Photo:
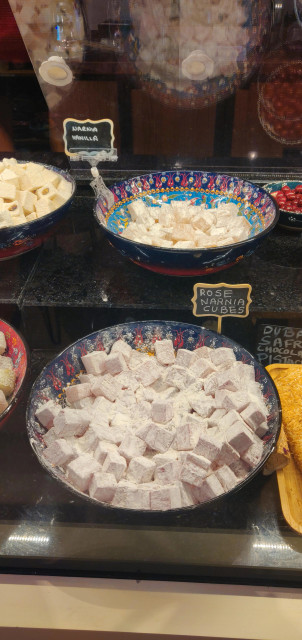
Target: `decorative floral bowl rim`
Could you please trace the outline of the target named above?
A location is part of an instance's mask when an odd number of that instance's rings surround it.
[[[16,381],[15,388],[7,407],[0,415],[0,424],[7,418],[13,408],[16,404],[23,392],[25,383],[29,372],[29,361],[30,363],[29,349],[24,338],[10,323],[3,319],[0,319],[0,331],[4,332],[8,346],[8,350],[3,354],[13,358],[13,363],[19,365],[15,369],[18,373]],[[11,342],[9,340],[8,331],[15,335],[18,344],[21,345],[23,349],[23,353],[20,353],[20,349],[16,352],[13,351]],[[23,361],[21,360],[23,355]]]
[[[43,467],[57,480],[73,493],[96,505],[104,508],[132,513],[138,512],[152,514],[182,512],[211,504],[231,495],[243,487],[257,474],[273,450],[278,438],[281,426],[281,407],[278,392],[270,375],[254,357],[251,353],[230,338],[200,326],[187,323],[172,321],[152,321],[132,322],[116,325],[99,330],[79,339],[61,352],[48,364],[44,367],[33,386],[27,403],[26,418],[28,437],[32,448]],[[172,335],[175,348],[192,344],[191,337],[195,348],[204,344],[208,346],[222,346],[231,347],[240,360],[253,365],[255,369],[255,374],[262,386],[271,414],[269,418],[269,431],[267,436],[263,439],[265,443],[264,454],[260,462],[250,472],[248,476],[239,482],[235,487],[215,498],[198,504],[166,511],[143,511],[117,507],[97,501],[74,487],[67,481],[63,470],[55,468],[46,461],[43,455],[44,444],[43,437],[45,430],[38,422],[35,417],[35,412],[40,403],[49,399],[58,399],[64,407],[64,388],[67,383],[76,380],[77,374],[84,370],[80,363],[80,356],[90,350],[109,350],[114,341],[120,338],[128,338],[127,342],[141,350],[145,342],[144,350],[149,353],[152,348],[157,337],[167,337]],[[62,374],[63,383],[58,376],[58,368]]]
[[[277,224],[279,217],[279,207],[275,200],[261,187],[238,177],[213,172],[184,170],[178,171],[169,170],[162,172],[152,172],[130,178],[126,180],[109,186],[109,190],[114,194],[115,204],[109,208],[103,196],[96,199],[94,210],[94,215],[97,222],[107,233],[120,238],[133,247],[137,245],[148,248],[155,252],[163,252],[167,255],[177,253],[185,254],[200,253],[218,253],[235,248],[248,245],[268,234]],[[272,218],[268,225],[258,233],[242,241],[217,247],[201,248],[176,248],[156,246],[131,240],[108,228],[107,223],[110,216],[122,203],[126,206],[138,197],[142,198],[154,193],[168,193],[177,190],[181,194],[193,192],[199,194],[210,194],[219,197],[226,197],[235,199],[243,204],[249,202],[235,194],[220,187],[220,179],[226,184],[228,180],[233,182],[235,188],[250,188],[255,195],[264,197],[266,201],[266,207],[270,207],[272,211]],[[172,179],[174,175],[176,179],[183,177],[183,181],[188,181],[191,177],[198,185],[203,178],[208,179],[211,186],[209,189],[200,187],[175,186],[175,178],[172,185],[154,189],[149,185],[158,179],[163,186],[163,180]],[[250,204],[251,210],[260,218],[260,213],[254,205]],[[102,206],[104,207],[106,223],[102,218],[102,212],[98,213]],[[122,199],[118,196],[119,191],[126,196]],[[141,191],[138,183],[144,183]]]

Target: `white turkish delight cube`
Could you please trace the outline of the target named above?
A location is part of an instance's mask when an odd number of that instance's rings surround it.
[[[116,410],[116,406],[114,402],[112,402],[103,396],[97,396],[94,400],[92,407],[90,411],[94,421],[98,421],[102,425],[105,418],[107,423],[114,414]]]
[[[81,357],[84,366],[87,373],[97,376],[105,372],[105,366],[107,355],[105,351],[93,351]]]
[[[7,408],[8,404],[8,403],[5,396],[3,391],[0,388],[0,414]]]
[[[5,182],[0,182],[0,197],[5,199],[8,200],[12,201],[16,200],[16,194],[17,196],[16,189],[16,185]],[[24,207],[23,203],[21,202],[22,206]]]
[[[210,395],[214,396],[215,393],[218,388],[218,381],[216,372],[215,372],[204,379],[203,387],[206,395]]]
[[[235,354],[231,348],[223,347],[219,347],[211,351],[211,359],[214,364],[217,368],[228,368],[232,366],[236,362],[236,358]]]
[[[194,497],[197,502],[203,502],[215,498],[224,493],[223,487],[218,479],[214,473],[207,476],[199,487],[193,489],[193,493]]]
[[[154,450],[163,453],[169,449],[174,439],[174,433],[150,421],[149,423],[136,431],[136,435],[140,438],[145,441],[148,446],[149,447]]]
[[[168,386],[172,386],[177,388],[180,390],[185,388],[188,386],[186,380],[188,371],[185,367],[181,367],[176,365],[173,365],[167,369],[165,377],[165,382]]]
[[[53,203],[51,199],[45,197],[45,198],[37,200],[34,204],[34,209],[35,211],[38,215],[38,217],[45,215],[49,213],[53,210]],[[25,210],[25,205],[23,204],[24,212]]]
[[[264,403],[262,402],[250,402],[245,409],[241,412],[241,416],[244,421],[255,431],[262,423],[266,421],[268,412]]]
[[[126,362],[129,362],[131,356],[133,352],[133,350],[129,344],[123,340],[121,339],[120,339],[113,343],[110,354],[116,353],[120,353],[124,358]]]
[[[207,420],[207,426],[209,429],[213,429],[222,430],[223,428],[223,417],[227,414],[226,410],[222,409],[216,409],[213,413]]]
[[[118,484],[112,503],[113,506],[137,510],[150,510],[150,489],[148,488],[145,489],[135,483],[128,480],[121,480]]]
[[[237,478],[241,480],[245,478],[249,473],[250,469],[250,467],[244,460],[240,459],[229,465],[231,470],[233,471]]]
[[[179,481],[178,485],[180,490],[182,502],[182,506],[185,507],[192,506],[194,503],[194,499],[192,493],[192,487],[189,485],[183,482]]]
[[[107,374],[98,377],[91,387],[91,393],[95,396],[103,396],[112,402],[114,402],[120,392],[120,387],[118,383],[115,379],[111,374],[107,373]]]
[[[104,432],[106,433],[111,432],[111,427],[102,425],[92,422],[88,428],[84,435],[78,438],[78,445],[80,449],[84,452],[88,452],[89,451],[94,452],[100,440],[102,440],[104,436]]]
[[[125,409],[131,410],[137,403],[137,401],[135,393],[130,389],[125,389],[120,391],[115,403],[117,408],[117,411],[122,411]]]
[[[227,464],[225,465],[229,465],[235,462],[236,462],[240,459],[240,455],[228,442],[224,441],[223,440],[220,453],[217,459],[217,462],[222,465]]]
[[[241,379],[248,383],[251,382],[255,382],[255,371],[253,365],[249,365],[244,363],[240,361],[236,361],[235,366]]]
[[[256,442],[249,447],[241,456],[243,461],[247,463],[251,468],[255,467],[260,461],[262,459],[263,451],[263,444],[261,440],[257,441],[259,442]]]
[[[92,374],[84,373],[80,373],[78,377],[79,380],[81,384],[84,383],[91,383],[95,380],[95,376]]]
[[[135,369],[135,375],[137,379],[144,387],[148,386],[152,384],[161,377],[161,370],[154,359],[151,356],[148,361],[145,361],[141,364]]]
[[[218,385],[218,389],[226,389],[235,392],[240,390],[244,384],[240,379],[240,377],[236,367],[233,367],[226,370],[221,371],[217,376]]]
[[[99,440],[96,448],[94,452],[94,456],[97,461],[102,465],[109,452],[113,452],[118,453],[118,449],[117,445],[111,442],[109,442],[105,440]]]
[[[227,465],[223,465],[223,466],[218,468],[215,473],[216,476],[223,487],[225,491],[231,490],[237,484],[238,480],[236,476],[231,469]]]
[[[214,400],[209,396],[205,396],[205,400],[203,397],[197,398],[189,398],[189,401],[192,408],[201,418],[206,418],[210,417],[216,408]]]
[[[192,362],[197,360],[201,358],[203,359],[207,359],[211,360],[211,355],[213,350],[209,347],[205,346],[202,346],[195,349],[194,349],[192,358]]]
[[[205,378],[216,371],[216,368],[211,361],[205,358],[198,358],[197,360],[193,361],[193,362],[190,366],[189,370],[191,374],[197,377]]]
[[[108,452],[108,453],[103,463],[102,470],[103,471],[108,473],[112,473],[116,479],[118,483],[122,477],[125,473],[127,465],[125,458],[118,453],[114,452]]]
[[[196,446],[194,450],[194,453],[201,455],[212,462],[217,459],[220,453],[222,444],[218,439],[205,432],[205,433],[199,435],[198,441]]]
[[[91,425],[100,427],[98,431],[100,440],[106,440],[114,444],[120,444],[124,437],[126,433],[126,428],[121,426],[119,427],[108,426],[98,425],[91,421]]]
[[[71,445],[63,439],[57,439],[50,444],[43,452],[43,454],[47,461],[51,463],[54,466],[62,466],[68,463],[76,457],[76,453]]]
[[[138,351],[133,349],[131,354],[130,357],[128,364],[130,370],[134,370],[138,367],[144,362],[145,363],[149,361],[150,357],[148,354]]]
[[[193,356],[193,352],[189,350],[180,348],[182,349],[177,349],[175,360],[175,364],[182,367],[189,368],[190,365],[192,361]]]
[[[69,463],[66,468],[68,480],[80,491],[85,492],[88,488],[93,475],[95,473],[101,469],[100,465],[90,454],[84,453]]]
[[[151,387],[153,386],[145,387],[141,386],[143,385],[138,385],[138,387],[135,393],[137,401],[146,401],[150,403],[153,402],[154,399],[159,397],[157,392]]]
[[[132,458],[129,464],[127,474],[127,479],[139,483],[147,483],[152,481],[156,467],[155,463],[150,459],[146,458],[143,456],[139,456]]]
[[[169,401],[162,400],[154,400],[151,405],[151,416],[153,421],[160,423],[165,423],[169,422],[173,418],[174,412],[173,406],[173,402]]]
[[[65,438],[73,436],[79,436],[83,435],[87,428],[91,420],[91,416],[83,410],[79,411],[79,410],[72,409],[69,407],[64,407],[54,418],[54,427],[59,438],[60,437]]]
[[[210,461],[202,456],[191,453],[188,453],[186,457],[185,461],[182,467],[180,475],[180,480],[194,486],[200,486],[203,480],[208,474],[211,465]]]
[[[140,424],[147,422],[151,416],[151,406],[149,402],[145,401],[141,401],[134,405],[131,409],[132,426],[136,430]]]
[[[74,409],[84,409],[91,410],[93,406],[94,402],[94,398],[91,396],[87,396],[89,397],[85,397],[77,401],[72,403],[71,406]]]
[[[3,369],[8,369],[12,370],[13,368],[13,362],[11,358],[7,356],[0,355],[0,369],[5,368]],[[1,342],[1,333],[3,332],[0,332],[0,344]],[[5,343],[3,341],[2,344],[2,349]],[[0,347],[0,351],[2,350]],[[4,348],[4,350],[3,353],[5,350]]]
[[[266,434],[269,429],[269,427],[267,421],[265,421],[256,428],[255,432],[258,437],[261,438]]]
[[[55,417],[63,408],[52,400],[48,400],[48,401],[39,407],[36,411],[35,415],[38,420],[45,428],[49,429],[53,426],[53,422]]]
[[[184,423],[176,429],[175,436],[173,443],[173,447],[178,450],[193,450],[197,444],[199,436],[199,431],[198,426],[193,424],[188,421]]]
[[[131,421],[131,416],[128,414],[118,412],[114,414],[110,420],[110,426],[113,428],[126,428],[126,430],[128,430],[132,428]]]
[[[146,443],[140,438],[133,434],[127,433],[121,442],[119,449],[119,454],[126,458],[128,461],[139,456],[143,456],[145,452],[146,448]]]
[[[226,390],[217,390],[215,393],[216,408],[223,408],[228,411],[233,410],[240,412],[244,410],[248,404],[250,400],[248,394],[242,391],[233,392]]]
[[[65,392],[66,398],[69,403],[73,403],[78,401],[91,395],[91,384],[89,383],[85,383],[81,384],[76,384],[69,386],[66,387]]]
[[[156,465],[157,466],[159,466],[166,463],[167,462],[173,461],[180,460],[180,456],[179,452],[174,450],[175,449],[170,449],[165,453],[161,453],[153,455],[152,460]]]
[[[120,373],[128,370],[128,367],[126,362],[122,354],[120,353],[112,353],[107,356],[105,363],[105,371],[113,376],[114,376]]]
[[[110,504],[114,497],[116,491],[117,485],[116,479],[114,475],[110,473],[106,473],[101,470],[95,473],[92,477],[89,487],[89,493],[90,497],[102,502]]]
[[[156,510],[163,511],[177,508],[181,508],[182,504],[182,499],[180,489],[177,484],[172,484],[165,487],[161,487],[157,488],[156,485],[150,490],[150,506],[151,510]]]
[[[162,464],[157,464],[155,468],[154,475],[154,481],[159,484],[162,485],[172,484],[179,479],[181,468],[181,462],[178,460],[172,460],[171,460]]]
[[[157,340],[154,345],[156,358],[161,365],[170,365],[175,364],[175,356],[173,344],[172,340],[168,339],[162,340]]]
[[[227,430],[225,436],[226,441],[236,450],[241,454],[249,448],[255,441],[255,437],[250,429],[240,422],[234,422]]]
[[[130,389],[134,392],[138,391],[140,387],[144,389],[139,383],[134,374],[134,372],[128,369],[127,371],[123,371],[120,373],[116,375],[116,379],[122,390],[123,389]],[[145,389],[149,389],[148,387]]]
[[[46,197],[50,199],[53,199],[57,194],[57,189],[50,183],[46,183],[41,187],[40,187],[36,190],[36,194],[39,199],[42,199]]]
[[[246,423],[241,419],[241,414],[234,410],[231,410],[226,413],[222,419],[221,422],[225,430],[229,427],[236,422],[240,422],[243,426]]]

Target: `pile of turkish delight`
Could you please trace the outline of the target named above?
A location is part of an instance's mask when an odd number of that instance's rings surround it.
[[[207,209],[205,204],[197,205],[191,204],[189,200],[181,201],[174,200],[169,203],[164,203],[159,206],[147,206],[142,199],[136,199],[127,206],[131,218],[127,226],[120,235],[134,241],[165,248],[182,249],[188,249],[218,247],[236,243],[247,239],[251,233],[252,227],[247,218],[239,214],[239,207],[234,203],[221,203],[216,207]]]
[[[31,162],[25,163],[19,163],[13,158],[4,158],[0,163],[0,229],[30,222],[52,212],[64,204],[70,198],[72,191],[72,185],[63,177],[57,172],[47,168],[40,164]]]
[[[215,498],[235,487],[261,459],[263,454],[263,443],[261,439],[267,431],[267,409],[260,386],[255,380],[254,367],[237,360],[232,348],[211,348],[203,346],[194,350],[179,349],[175,352],[172,340],[165,339],[154,342],[155,356],[135,350],[120,338],[113,345],[109,354],[104,351],[93,351],[81,357],[86,373],[79,374],[79,381],[65,388],[67,404],[64,408],[50,399],[36,410],[36,417],[46,430],[44,437],[44,457],[48,464],[62,468],[67,481],[76,489],[103,503],[130,509],[165,510],[185,507]]]

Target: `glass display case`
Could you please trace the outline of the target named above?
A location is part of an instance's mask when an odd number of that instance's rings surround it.
[[[30,364],[25,391],[13,414],[0,427],[1,496],[1,571],[65,575],[301,587],[302,541],[299,531],[289,526],[282,512],[276,473],[266,476],[260,471],[244,488],[221,501],[183,511],[158,513],[112,509],[82,499],[57,482],[38,462],[30,445],[26,425],[26,407],[32,385],[43,368],[67,346],[91,332],[125,322],[150,320],[187,322],[217,331],[217,317],[193,317],[193,288],[196,282],[250,284],[252,301],[247,317],[224,317],[222,332],[253,354],[263,366],[275,363],[302,364],[300,341],[302,326],[302,250],[298,208],[289,211],[287,221],[277,225],[255,251],[221,273],[209,272],[182,277],[153,272],[128,259],[112,246],[94,216],[95,194],[91,186],[90,164],[95,164],[108,187],[137,176],[169,171],[180,177],[187,171],[217,172],[261,186],[271,183],[302,182],[302,98],[302,9],[299,1],[237,0],[125,0],[9,1],[31,61],[35,75],[15,76],[14,95],[18,98],[18,83],[28,83],[29,89],[44,95],[48,110],[42,141],[28,112],[26,116],[32,127],[34,141],[16,141],[13,154],[3,147],[1,158],[13,155],[19,160],[37,162],[68,170],[77,182],[77,190],[67,214],[39,247],[8,260],[0,261],[0,315],[20,331],[29,346]],[[65,153],[63,122],[67,119],[81,121],[111,120],[113,124],[115,158],[100,159],[92,154]]]

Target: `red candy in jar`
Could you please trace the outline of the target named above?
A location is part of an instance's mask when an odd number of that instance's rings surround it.
[[[290,212],[298,213],[302,213],[302,183],[291,189],[288,185],[284,185],[280,190],[272,192],[271,194],[275,199],[279,205],[280,209]]]

